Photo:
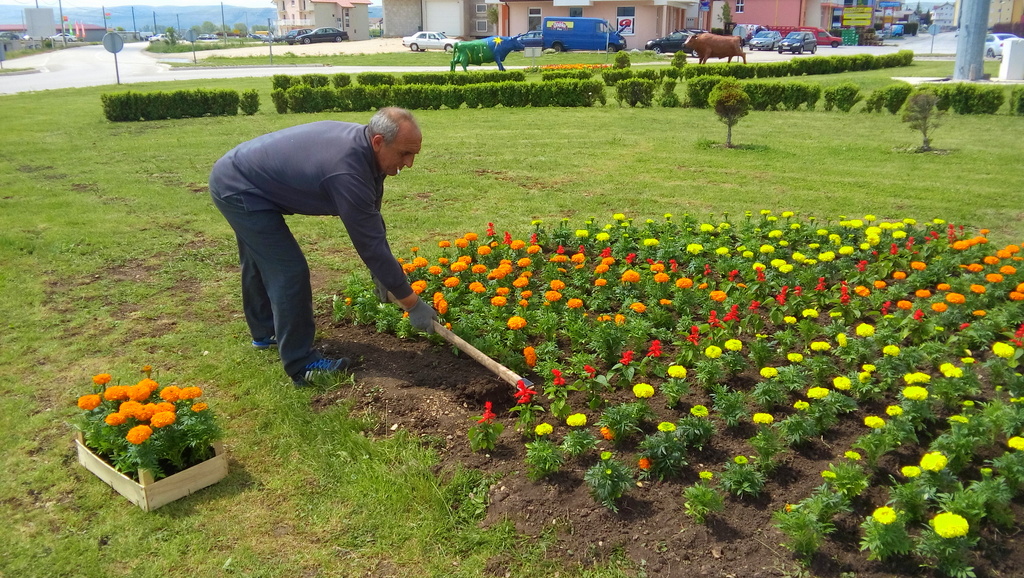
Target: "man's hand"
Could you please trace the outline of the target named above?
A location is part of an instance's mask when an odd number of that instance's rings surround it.
[[[388,290],[376,277],[371,275],[371,278],[374,284],[374,294],[378,299],[380,303],[388,303]]]
[[[438,314],[432,307],[422,300],[419,300],[413,308],[408,310],[410,323],[417,329],[426,333],[434,333],[433,322],[438,319]]]

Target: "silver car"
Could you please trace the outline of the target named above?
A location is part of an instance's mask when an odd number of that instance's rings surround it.
[[[782,39],[781,33],[777,31],[763,30],[754,35],[748,43],[750,49],[762,51],[766,50],[771,51],[777,49]]]

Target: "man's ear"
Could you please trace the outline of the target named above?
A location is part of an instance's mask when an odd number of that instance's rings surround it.
[[[380,151],[384,143],[384,136],[380,134],[376,134],[371,137],[371,145],[374,151]]]

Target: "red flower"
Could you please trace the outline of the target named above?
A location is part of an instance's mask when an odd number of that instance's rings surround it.
[[[634,353],[631,349],[624,352],[623,356],[620,360],[620,364],[624,366],[628,365],[632,362]]]
[[[892,306],[892,302],[891,301],[887,301],[883,303],[883,304],[880,312],[883,317],[888,314],[891,306]]]
[[[711,275],[712,271],[710,264],[705,264],[704,269],[704,276],[707,277]]]
[[[538,240],[538,235],[536,232],[531,234],[530,241],[531,244],[537,244]]]
[[[610,257],[612,252],[612,251],[611,247],[607,247],[600,253],[600,257],[603,258]]]
[[[890,254],[895,256],[898,252],[898,246],[896,243],[892,243],[890,249]]]
[[[660,340],[653,340],[647,353],[645,357],[661,357],[662,355],[661,343]]]
[[[494,223],[489,222],[487,228],[486,235],[492,238],[495,234]]]
[[[678,271],[678,264],[675,259],[670,259],[669,262],[670,264],[670,268],[673,273]]]
[[[517,390],[514,394],[518,404],[523,404],[528,403],[532,400],[532,396],[538,392],[528,388],[523,380],[519,380],[517,383]]]
[[[959,329],[961,330],[968,329],[966,328],[970,327],[970,323],[964,323],[960,325]]]
[[[802,286],[799,285],[794,287],[794,294],[797,296],[802,296],[802,292],[803,292]]]
[[[651,460],[647,457],[643,457],[638,460],[638,465],[639,469],[644,470],[648,470],[651,468],[652,464]]]
[[[760,301],[754,300],[752,300],[750,306],[747,308],[751,311],[755,311],[759,308],[761,304]]]
[[[760,282],[764,282],[765,280],[764,268],[760,267],[756,267],[755,270],[757,274],[757,281]]]
[[[562,376],[562,372],[557,369],[552,369],[552,374],[555,376],[553,381],[553,385],[558,386],[564,386],[566,383],[565,379]]]
[[[779,294],[775,298],[779,305],[785,305],[787,297],[787,294],[789,287],[785,285],[781,287]]]
[[[722,327],[722,323],[718,319],[716,310],[711,310],[709,314],[708,323],[711,327],[715,327],[718,328]]]
[[[815,288],[816,291],[822,291],[826,289],[825,277],[819,277],[818,282],[818,283]]]
[[[733,282],[738,274],[739,274],[739,271],[734,269],[728,274],[728,281]]]
[[[687,340],[695,345],[699,345],[699,327],[695,325],[691,327],[691,332],[689,336],[687,336]]]
[[[509,245],[511,245],[512,241],[512,239],[511,234],[507,231],[505,232],[504,233],[504,244]]]
[[[864,272],[868,263],[868,261],[864,260],[862,260],[855,266],[859,272]]]
[[[561,254],[560,255],[565,253],[565,247],[560,244],[557,249],[556,252],[557,254]]]
[[[492,410],[492,402],[488,400],[485,404],[485,409],[481,419],[479,419],[477,423],[489,423],[493,421],[497,416]]]
[[[595,378],[597,374],[597,369],[589,365],[584,365],[583,369],[588,375],[591,379]]]
[[[917,309],[913,315],[914,320],[919,321],[923,320],[924,314],[923,310],[919,309]]]
[[[909,237],[905,246],[906,249],[909,250],[913,247],[914,243],[914,237]]]
[[[724,321],[728,322],[731,321],[737,321],[740,319],[739,314],[739,305],[733,304],[728,314],[725,316]]]
[[[637,256],[636,253],[629,253],[625,259],[628,264],[633,264]]]

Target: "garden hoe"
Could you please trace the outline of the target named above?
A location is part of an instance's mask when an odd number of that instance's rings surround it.
[[[518,374],[491,358],[444,326],[434,320],[433,325],[434,331],[459,350],[475,360],[503,380],[514,386],[522,385],[528,387],[533,385],[532,381]],[[398,304],[398,300],[388,291],[388,298],[393,303]]]

